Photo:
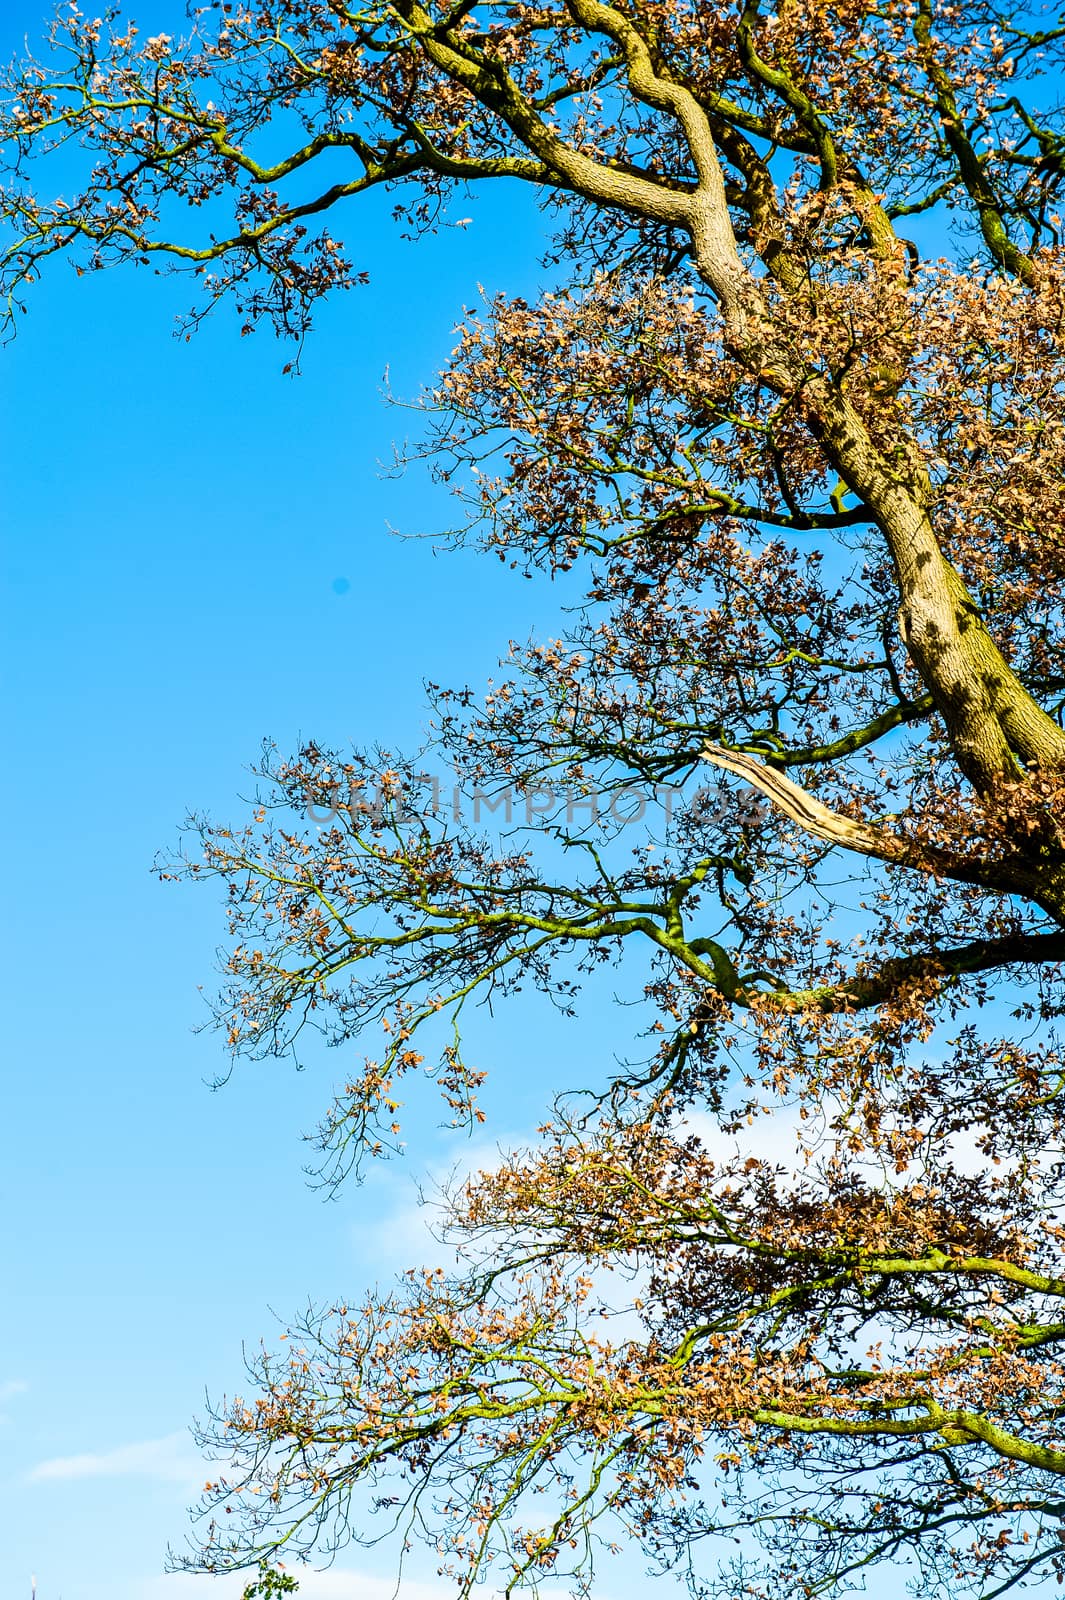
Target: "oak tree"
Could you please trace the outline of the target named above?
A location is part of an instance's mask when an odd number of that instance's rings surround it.
[[[434,1544],[461,1584],[589,1583],[598,1544],[630,1539],[702,1593],[848,1590],[879,1561],[910,1560],[926,1595],[968,1582],[983,1595],[1065,1574],[1065,1237],[1061,1226],[1065,883],[1065,249],[1060,215],[1065,119],[1057,103],[1065,18],[982,0],[563,0],[546,5],[495,0],[223,0],[156,36],[64,6],[43,59],[17,63],[5,85],[5,286],[12,319],[52,255],[89,267],[164,262],[199,284],[194,320],[223,298],[301,340],[321,296],[358,283],[359,259],[337,239],[366,191],[386,187],[408,232],[433,229],[455,196],[497,181],[543,206],[550,238],[540,299],[497,298],[464,320],[453,359],[425,400],[425,450],[461,504],[455,536],[520,567],[585,572],[588,599],[567,636],[511,651],[506,679],[486,692],[436,690],[438,741],[468,799],[556,794],[556,811],[507,830],[423,801],[418,762],[306,747],[264,756],[262,803],[239,828],[203,824],[183,871],[225,884],[232,936],[218,1018],[236,1055],[295,1052],[317,1030],[351,1055],[356,1035],[374,1039],[321,1130],[328,1177],[397,1144],[401,1100],[432,1078],[456,1121],[477,1122],[479,1072],[462,1051],[463,1009],[532,984],[580,1021],[583,975],[615,967],[642,1030],[625,1065],[602,1059],[593,1016],[578,1035],[588,1067],[530,1145],[454,1188],[447,1203],[464,1262],[305,1321],[204,1433],[227,1462],[207,1489],[206,1570],[248,1566],[331,1549],[384,1523]],[[690,781],[703,793],[634,838],[612,798]],[[76,146],[81,191],[49,201],[42,156]],[[792,1160],[768,1153],[771,1127],[793,1139]]]

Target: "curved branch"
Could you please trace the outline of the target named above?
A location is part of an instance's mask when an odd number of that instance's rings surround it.
[[[1023,893],[1061,920],[1061,907],[1053,882],[1035,866],[1015,856],[996,863],[972,857],[961,857],[933,845],[914,842],[883,828],[834,812],[780,772],[776,772],[745,752],[707,743],[703,750],[703,759],[750,782],[785,815],[815,837],[831,845],[889,863],[1008,894]]]

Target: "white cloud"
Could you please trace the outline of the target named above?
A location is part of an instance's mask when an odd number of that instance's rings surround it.
[[[101,1452],[92,1452],[48,1459],[34,1466],[29,1473],[30,1481],[66,1481],[106,1477],[136,1476],[165,1482],[196,1483],[205,1475],[205,1465],[195,1451],[188,1433],[181,1431],[156,1439],[129,1444]]]
[[[409,1186],[397,1184],[390,1194],[373,1196],[382,1207],[381,1214],[352,1222],[350,1230],[350,1239],[359,1261],[372,1271],[387,1266],[389,1274],[416,1266],[452,1265],[454,1252],[432,1235],[441,1222],[439,1211],[419,1199],[412,1181]]]
[[[439,1235],[446,1230],[447,1214],[441,1199],[441,1190],[458,1188],[467,1179],[480,1172],[491,1172],[499,1167],[509,1150],[527,1148],[531,1136],[503,1136],[493,1140],[473,1140],[457,1149],[454,1160],[433,1166],[419,1178],[384,1175],[375,1183],[376,1193],[368,1184],[364,1193],[379,1206],[375,1215],[352,1224],[350,1238],[360,1260],[368,1266],[387,1265],[392,1272],[412,1267],[453,1267],[458,1263],[455,1247]]]
[[[825,1096],[820,1105],[820,1121],[816,1124],[802,1121],[795,1106],[778,1107],[770,1116],[761,1115],[739,1136],[724,1133],[712,1115],[693,1110],[677,1120],[677,1131],[696,1134],[709,1157],[722,1164],[738,1157],[754,1156],[783,1170],[787,1177],[797,1178],[810,1169],[810,1144],[823,1132],[828,1146],[833,1142],[832,1126],[846,1122],[841,1101]],[[984,1123],[977,1123],[936,1142],[936,1160],[961,1175],[976,1176],[987,1173],[990,1159],[977,1143],[987,1129]],[[897,1171],[888,1155],[869,1151],[864,1155],[851,1158],[851,1168],[872,1186],[884,1190],[899,1189],[922,1177],[925,1169],[919,1160],[908,1163]],[[1002,1158],[997,1170],[1001,1177],[1018,1164],[1014,1158]]]
[[[754,1156],[774,1166],[782,1166],[789,1175],[798,1175],[806,1168],[806,1161],[800,1142],[804,1134],[808,1139],[809,1135],[795,1108],[789,1107],[775,1112],[770,1116],[759,1116],[751,1126],[745,1130],[742,1137],[724,1132],[711,1114],[695,1110],[686,1113],[676,1124],[677,1134],[695,1133],[709,1157],[722,1164],[734,1159]]]

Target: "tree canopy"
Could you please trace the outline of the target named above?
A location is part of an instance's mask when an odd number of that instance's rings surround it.
[[[17,63],[6,81],[3,273],[12,322],[52,255],[86,267],[164,262],[198,281],[193,323],[221,299],[301,340],[321,296],[359,281],[358,253],[336,239],[363,192],[385,185],[408,232],[433,229],[457,194],[502,179],[543,205],[552,237],[540,299],[497,298],[464,321],[453,358],[425,400],[425,451],[461,505],[455,536],[520,567],[585,572],[588,596],[567,636],[516,649],[490,691],[435,689],[438,744],[468,798],[519,804],[518,826],[492,829],[475,810],[418,804],[420,763],[307,746],[264,755],[262,802],[241,827],[203,825],[179,871],[225,884],[232,937],[217,1018],[235,1055],[299,1052],[310,1029],[353,1054],[356,1036],[374,1041],[323,1121],[328,1179],[397,1144],[402,1098],[431,1078],[456,1121],[477,1121],[479,1073],[462,1052],[463,1009],[533,985],[580,1022],[583,975],[616,967],[642,1031],[626,1064],[600,1059],[594,1027],[585,1034],[586,1081],[563,1085],[537,1141],[452,1192],[449,1217],[467,1265],[409,1275],[390,1293],[309,1317],[204,1433],[227,1463],[207,1491],[207,1539],[192,1563],[216,1571],[310,1555],[386,1525],[437,1548],[465,1591],[481,1576],[507,1588],[563,1577],[586,1589],[598,1545],[631,1539],[700,1594],[848,1591],[879,1561],[909,1559],[923,1595],[1065,1578],[1065,1241],[1061,1224],[1065,879],[1065,378],[1064,115],[1057,103],[1065,18],[972,0],[624,0],[535,4],[229,0],[193,11],[186,33],[142,38],[131,23],[62,8],[45,58]],[[612,800],[695,777],[704,795],[633,837]],[[83,177],[69,199],[45,199],[51,151]],[[793,1161],[765,1153],[770,1125],[794,1134]]]

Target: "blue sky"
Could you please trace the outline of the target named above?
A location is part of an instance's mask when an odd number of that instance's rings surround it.
[[[344,233],[373,282],[324,310],[298,382],[281,375],[288,355],[264,333],[241,340],[234,316],[219,316],[188,346],[172,336],[190,286],[127,271],[79,278],[59,267],[38,286],[18,340],[0,353],[0,509],[4,530],[6,733],[5,1108],[2,1168],[7,1306],[0,1342],[0,1480],[5,1508],[0,1596],[18,1600],[35,1572],[42,1600],[156,1600],[188,1586],[160,1576],[167,1541],[184,1536],[184,1508],[204,1477],[183,1430],[205,1396],[240,1384],[242,1340],[252,1345],[308,1299],[347,1294],[423,1254],[411,1176],[470,1154],[428,1127],[407,1173],[394,1168],[330,1205],[304,1184],[302,1135],[323,1111],[340,1064],[298,1077],[282,1065],[244,1069],[218,1094],[206,1086],[224,1063],[216,1036],[194,1034],[222,925],[215,895],[159,885],[149,867],[190,806],[234,816],[262,736],[415,745],[424,713],[423,679],[481,682],[506,644],[553,610],[552,598],[499,566],[388,535],[441,524],[441,499],[415,474],[398,483],[378,470],[412,420],[381,399],[386,366],[395,392],[413,396],[449,353],[453,323],[485,287],[533,288],[540,219],[501,195],[476,206],[474,226],[405,246],[388,223],[385,197],[353,210]],[[520,1041],[493,1037],[496,1133],[520,1134],[543,1110],[543,1085],[513,1070]],[[44,16],[43,4],[9,0],[0,10],[0,47],[11,53]],[[336,1575],[306,1586],[307,1600],[377,1599],[373,1582]]]

